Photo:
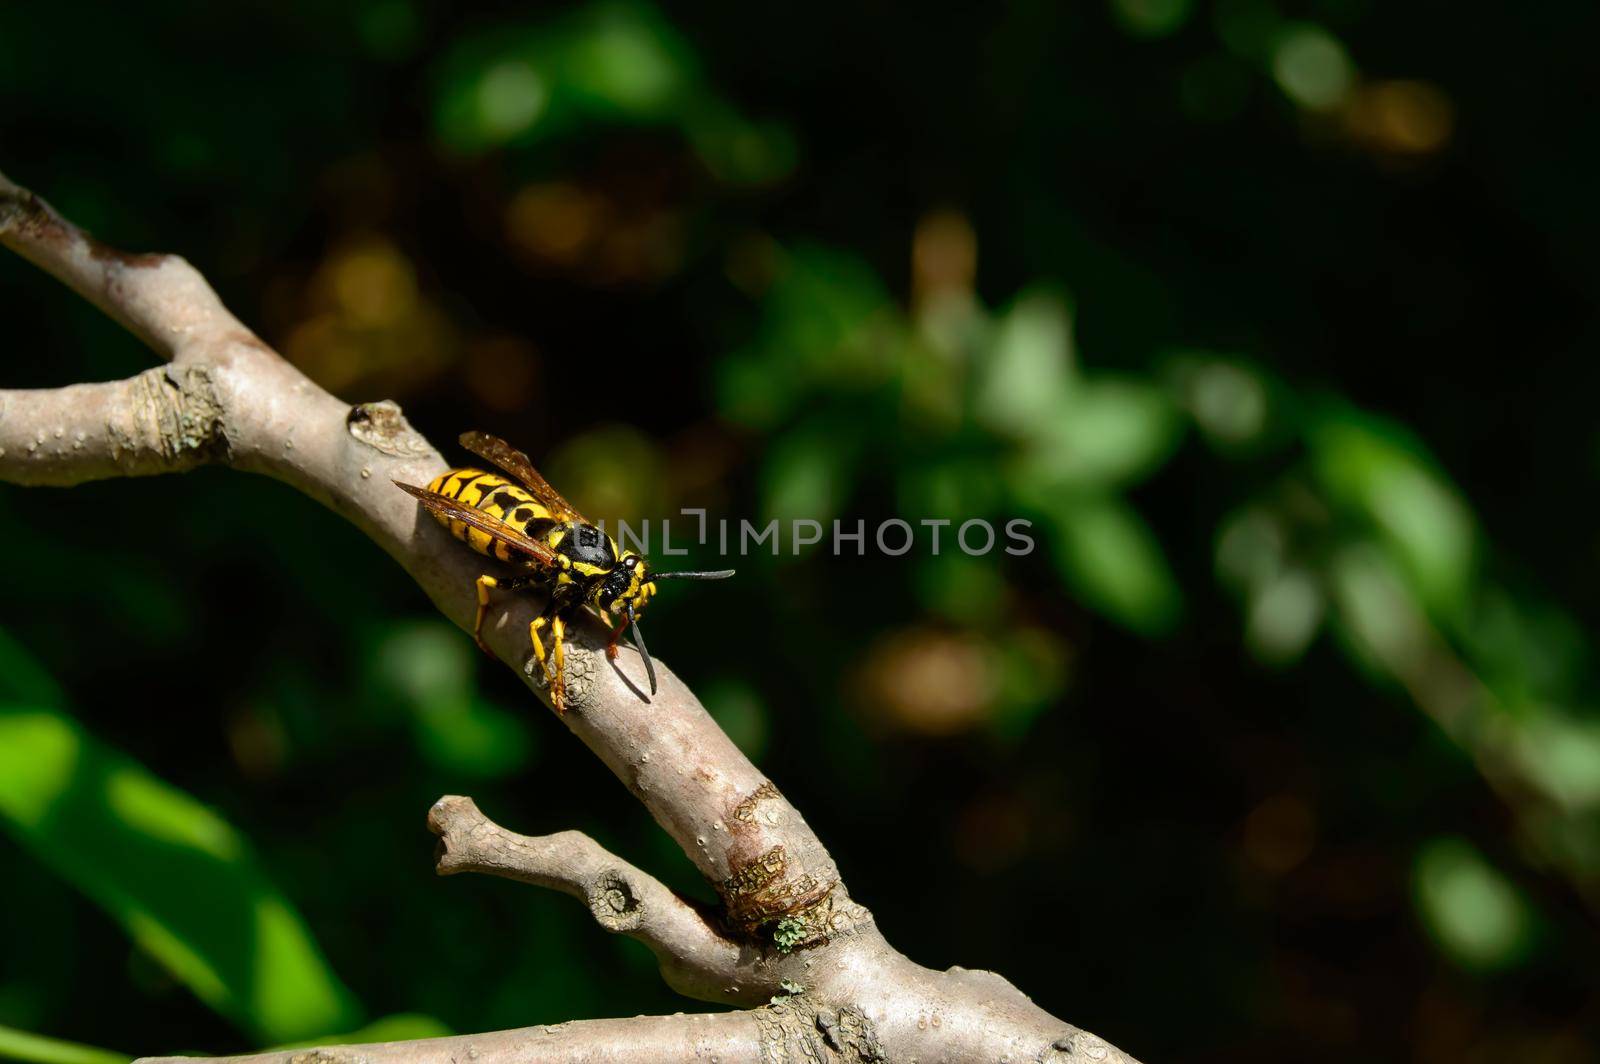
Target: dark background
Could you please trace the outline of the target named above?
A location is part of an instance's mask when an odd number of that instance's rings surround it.
[[[0,167],[117,247],[178,251],[204,270],[236,313],[322,384],[351,402],[393,397],[433,440],[481,427],[518,443],[589,514],[636,521],[704,505],[716,519],[1031,519],[1036,552],[972,557],[922,538],[906,557],[755,556],[729,584],[670,587],[653,610],[650,641],[817,828],[891,940],[923,964],[996,968],[1049,1009],[1148,1060],[1591,1060],[1599,1021],[1600,729],[1590,648],[1600,577],[1593,519],[1596,231],[1591,6],[1134,1],[1072,5],[473,5],[361,0],[346,4],[16,4],[0,8]],[[6,564],[0,646],[0,1054],[43,1060],[8,1027],[132,1053],[228,1051],[347,1033],[391,1037],[691,1008],[660,985],[644,948],[602,936],[568,900],[502,882],[433,878],[423,812],[440,793],[469,793],[498,821],[529,834],[578,827],[688,892],[707,889],[636,804],[362,536],[280,485],[211,469],[182,477],[0,493]],[[137,373],[148,353],[44,275],[0,259],[6,387],[42,387]]]

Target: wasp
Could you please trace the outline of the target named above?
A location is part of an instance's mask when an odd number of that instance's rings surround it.
[[[621,549],[615,540],[576,511],[534,467],[526,455],[494,436],[470,431],[460,437],[461,446],[514,478],[475,468],[455,468],[439,475],[424,488],[395,481],[396,485],[413,496],[453,535],[479,553],[513,565],[514,576],[480,575],[476,581],[477,608],[472,635],[480,648],[489,653],[481,634],[492,591],[534,589],[548,596],[543,612],[530,623],[529,638],[558,715],[565,713],[564,668],[566,629],[574,614],[587,606],[611,629],[606,656],[615,661],[620,637],[626,628],[645,665],[651,694],[657,691],[656,673],[637,622],[657,589],[655,581],[666,579],[711,580],[732,577],[734,570],[654,572],[645,557]],[[546,628],[551,642],[548,652],[543,638]]]

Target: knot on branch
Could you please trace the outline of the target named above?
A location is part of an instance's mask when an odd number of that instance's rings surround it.
[[[755,859],[738,867],[717,887],[724,900],[726,918],[729,925],[748,934],[762,927],[797,915],[820,902],[835,884],[822,882],[808,872],[791,875],[784,846],[776,844]],[[789,948],[795,948],[800,942],[789,942]]]
[[[347,430],[357,440],[385,454],[399,458],[427,457],[433,453],[428,443],[407,421],[399,405],[390,400],[357,404],[352,407],[346,417]]]
[[[850,902],[836,876],[812,872],[793,860],[782,844],[771,845],[752,859],[743,856],[772,836],[765,832],[796,816],[772,781],[766,780],[729,810],[727,832],[740,844],[730,851],[730,875],[716,885],[724,903],[725,922],[729,928],[747,935],[765,934],[781,954],[824,944],[834,938],[852,933],[870,917],[865,908]]]
[[[818,939],[802,932],[799,914],[820,902],[836,883],[821,881],[809,871],[793,868],[783,845],[772,845],[753,859],[739,860],[739,849],[730,854],[730,875],[716,886],[724,902],[726,921],[729,927],[750,935],[766,925],[775,925],[774,941],[784,953]],[[734,806],[727,818],[728,833],[748,846],[760,844],[762,827],[780,821],[785,800],[771,780],[766,780]]]
[[[589,888],[587,901],[593,917],[602,927],[614,932],[627,932],[635,930],[642,924],[645,914],[642,901],[637,897],[627,879],[615,870],[607,870],[592,881]]]
[[[770,1004],[756,1012],[760,1036],[760,1058],[763,1064],[824,1064],[864,1064],[889,1060],[879,1040],[874,1024],[860,1009],[850,1006],[839,1008],[817,1004],[803,994],[775,997]]]
[[[223,427],[223,407],[218,400],[209,368],[202,365],[176,365],[155,368],[136,376],[128,423],[112,420],[107,426],[114,460],[119,461],[153,452],[174,466],[203,463],[227,458],[228,443]]]

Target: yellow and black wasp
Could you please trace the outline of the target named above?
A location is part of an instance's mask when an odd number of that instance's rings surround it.
[[[711,580],[731,577],[734,570],[654,573],[641,555],[620,549],[616,541],[577,512],[535,469],[526,455],[497,438],[477,431],[461,435],[460,445],[513,476],[520,485],[496,473],[473,468],[454,468],[436,477],[426,488],[394,482],[414,497],[453,535],[478,552],[519,568],[513,576],[480,575],[475,583],[478,604],[473,634],[480,648],[489,652],[480,635],[492,590],[538,589],[549,597],[543,612],[529,624],[532,649],[543,670],[556,712],[564,713],[564,650],[567,623],[573,612],[588,606],[612,629],[607,647],[608,658],[616,659],[618,640],[626,627],[644,662],[652,695],[657,689],[655,670],[639,629],[638,619],[656,591],[655,581],[665,579]],[[548,627],[552,647],[547,652],[541,634]]]

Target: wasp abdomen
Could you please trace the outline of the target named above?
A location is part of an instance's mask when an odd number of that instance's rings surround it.
[[[428,489],[482,511],[530,537],[541,538],[539,525],[553,521],[550,512],[527,491],[498,474],[468,468],[450,470],[437,477],[428,485]],[[503,540],[434,512],[435,518],[457,538],[479,553],[510,562],[515,556]]]

